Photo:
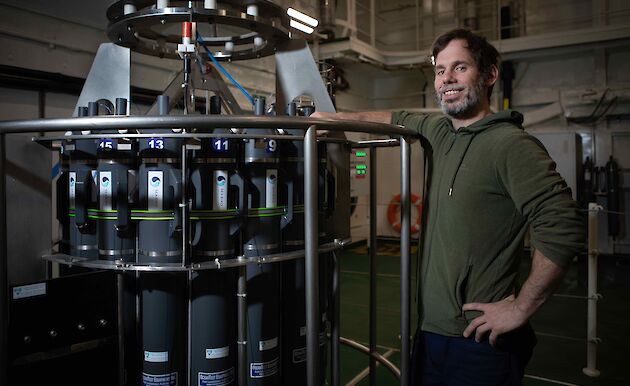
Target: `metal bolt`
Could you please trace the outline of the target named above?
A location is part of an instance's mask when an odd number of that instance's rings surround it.
[[[32,339],[30,336],[26,335],[23,339],[24,343],[28,344],[29,343],[33,340]]]
[[[77,325],[77,329],[80,331],[85,331],[85,325],[80,323],[80,324]]]
[[[49,333],[50,337],[55,338],[58,334],[56,330],[50,330]]]
[[[99,321],[99,325],[102,327],[103,327],[107,326],[108,322],[108,321],[104,319],[100,319]]]

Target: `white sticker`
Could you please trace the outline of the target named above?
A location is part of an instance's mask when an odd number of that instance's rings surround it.
[[[228,179],[228,175],[227,171],[221,170],[216,170],[213,172],[214,184],[215,184],[213,210],[227,210]]]
[[[21,286],[13,288],[12,293],[12,297],[14,300],[36,296],[42,295],[46,295],[46,282],[42,283],[39,283]]]
[[[168,362],[168,351],[160,352],[156,352],[144,351],[144,359],[146,362],[150,362],[159,363]]]
[[[99,174],[99,206],[100,210],[112,210],[112,171],[101,171]]]
[[[301,347],[303,348],[294,349],[292,352],[292,362],[295,363],[301,363],[306,361],[306,356],[307,352],[306,351],[306,347]]]
[[[233,367],[229,369],[219,372],[208,373],[198,372],[198,386],[223,386],[228,385],[233,382],[235,378],[234,373],[234,369]]]
[[[142,373],[142,386],[177,386],[178,382],[177,381],[177,372],[172,372],[174,373],[159,375],[155,375],[144,373]]]
[[[267,169],[266,171],[266,175],[265,208],[273,208],[277,206],[277,169]]]
[[[148,210],[163,210],[163,187],[164,183],[163,178],[163,171],[148,171],[147,181],[148,187]]]
[[[263,341],[259,341],[259,351],[263,351],[273,349],[277,347],[278,345],[278,338],[276,337],[271,339]]]
[[[131,144],[129,143],[118,143],[117,150],[131,150],[132,148]]]
[[[69,202],[70,208],[75,208],[76,202],[76,172],[69,172]]]
[[[206,353],[205,355],[206,359],[214,359],[223,358],[229,356],[229,346],[224,346],[226,347],[216,348],[212,348],[206,349]]]
[[[278,357],[270,361],[261,363],[250,363],[250,378],[262,378],[274,375],[278,372]]]

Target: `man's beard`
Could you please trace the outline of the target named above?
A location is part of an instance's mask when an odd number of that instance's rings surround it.
[[[457,119],[464,119],[469,118],[475,115],[478,109],[480,102],[480,98],[486,93],[483,93],[484,87],[484,82],[481,76],[474,87],[467,86],[460,92],[467,91],[464,99],[453,103],[445,103],[442,101],[442,97],[445,92],[450,89],[458,89],[461,87],[456,85],[444,86],[443,91],[439,91],[435,94],[437,102],[440,106],[443,113]]]

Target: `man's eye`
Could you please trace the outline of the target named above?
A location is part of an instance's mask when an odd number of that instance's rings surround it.
[[[466,67],[464,66],[458,66],[457,68],[456,66],[456,71],[462,72],[466,70]]]
[[[438,75],[442,75],[444,72],[444,70],[439,70],[435,73]]]

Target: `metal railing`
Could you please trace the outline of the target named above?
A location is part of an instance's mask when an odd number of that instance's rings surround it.
[[[417,135],[415,131],[398,126],[367,122],[289,117],[184,115],[186,116],[157,116],[135,117],[115,116],[6,121],[0,123],[0,160],[3,165],[6,154],[4,144],[5,135],[13,133],[42,133],[90,130],[94,132],[105,130],[174,128],[189,129],[238,128],[258,129],[287,127],[307,130],[304,137],[284,135],[277,137],[288,140],[303,140],[305,151],[304,177],[305,185],[305,245],[304,252],[306,271],[305,301],[306,315],[307,386],[316,386],[321,378],[319,362],[319,284],[318,258],[320,251],[329,247],[318,245],[318,188],[317,130],[359,132],[389,136],[397,139],[401,149],[401,262],[400,266],[401,320],[400,324],[401,342],[400,385],[408,386],[410,377],[410,225],[411,221],[410,204],[410,144]],[[339,264],[333,252],[334,269],[333,274],[333,303],[334,316],[331,326],[332,386],[339,386]],[[247,378],[246,350],[239,350],[239,382],[242,386]],[[238,309],[239,321],[238,334],[239,340],[244,341],[247,333],[244,321],[246,309],[240,301]],[[84,139],[107,137],[139,138],[152,136],[152,134],[93,134],[80,137]],[[190,134],[160,134],[164,137],[192,138],[211,137],[211,134],[194,133]],[[246,284],[243,266],[241,265],[237,292],[244,293]],[[6,229],[6,204],[0,205],[0,230]],[[6,289],[6,259],[2,259],[0,285]],[[3,300],[0,310],[0,320],[7,320],[7,304]],[[250,138],[259,137],[270,138],[270,135],[234,134],[233,137]],[[372,362],[379,359],[372,342],[369,349]],[[140,267],[114,265],[107,268],[140,270]],[[6,188],[4,178],[0,182],[0,197],[5,197]],[[1,345],[0,359],[6,357],[7,345]],[[6,251],[6,243],[0,235],[1,251]],[[391,141],[386,144],[375,141],[374,146],[392,146]],[[6,337],[6,325],[2,324],[2,336]],[[270,260],[274,261],[283,259],[281,254]],[[188,270],[215,267],[187,267]],[[375,320],[375,310],[369,316]],[[56,137],[45,137],[48,142]],[[386,362],[380,361],[393,370]],[[374,199],[371,208],[376,206]],[[220,137],[229,137],[223,133]],[[377,237],[374,230],[372,237]]]

